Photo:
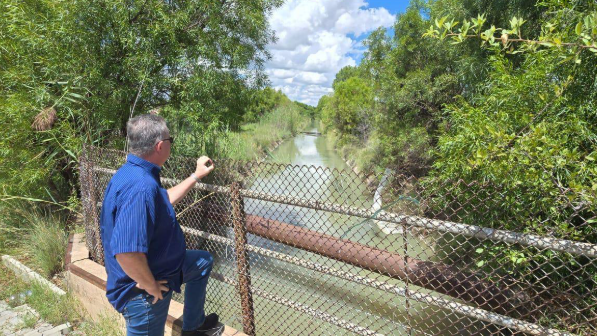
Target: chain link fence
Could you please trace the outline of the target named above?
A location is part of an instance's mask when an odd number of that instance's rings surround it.
[[[186,236],[187,248],[209,250],[216,260],[208,288],[206,311],[219,313],[223,322],[248,334],[265,335],[526,335],[597,335],[597,232],[594,202],[576,201],[571,190],[562,190],[562,201],[550,205],[551,211],[535,210],[532,204],[519,204],[511,192],[500,186],[478,181],[440,181],[419,179],[387,170],[378,176],[367,176],[328,168],[256,162],[215,161],[216,169],[190,192],[175,208],[179,222]],[[80,176],[88,246],[95,261],[103,263],[98,217],[105,188],[113,174],[126,160],[125,152],[86,146],[82,154]],[[195,171],[196,159],[171,157],[162,171],[162,184],[167,189]]]

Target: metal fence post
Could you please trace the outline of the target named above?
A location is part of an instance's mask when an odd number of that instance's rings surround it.
[[[82,208],[82,218],[84,225],[86,237],[86,245],[89,251],[94,251],[95,243],[92,233],[90,230],[91,226],[90,222],[93,215],[91,209],[89,193],[89,180],[88,153],[89,147],[84,143],[82,149],[79,159],[79,178],[81,198]]]
[[[88,145],[84,145],[80,158],[80,183],[85,229],[87,246],[93,259],[98,263],[103,264],[103,247],[100,233],[96,194],[93,176],[93,165],[90,159],[90,152],[94,149]]]
[[[243,329],[244,333],[251,336],[255,335],[254,309],[251,288],[250,268],[246,246],[247,242],[246,233],[244,205],[242,197],[240,194],[240,182],[233,182],[231,186],[232,217],[235,236],[235,250],[237,262],[239,292],[241,299],[241,303],[243,319]]]

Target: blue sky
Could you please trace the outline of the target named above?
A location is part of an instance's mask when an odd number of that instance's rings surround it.
[[[368,8],[375,8],[382,7],[387,9],[390,13],[395,14],[400,13],[405,11],[408,6],[409,2],[408,0],[397,0],[393,1],[389,0],[370,0],[366,2],[369,4]]]
[[[404,12],[408,5],[408,0],[389,1],[385,0],[286,0],[283,6],[273,12],[270,18],[270,23],[278,38],[277,43],[267,46],[273,57],[265,66],[273,87],[281,90],[292,99],[312,105],[316,105],[320,97],[331,92],[331,84],[337,72],[344,66],[360,64],[364,50],[361,43],[371,32],[381,26],[390,29],[394,22],[396,14]]]

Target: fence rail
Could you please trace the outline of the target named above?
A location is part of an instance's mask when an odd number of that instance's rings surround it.
[[[218,161],[216,169],[204,183],[198,183],[186,199],[175,208],[189,248],[207,249],[215,256],[216,264],[208,290],[207,309],[217,311],[227,323],[257,335],[282,334],[308,335],[353,333],[358,335],[389,334],[420,335],[478,334],[597,335],[597,248],[594,205],[586,202],[579,206],[554,205],[564,216],[555,218],[540,213],[535,217],[500,208],[501,198],[506,197],[504,190],[473,181],[445,181],[433,184],[389,171],[373,180],[380,184],[366,184],[366,177],[349,171],[268,163]],[[86,146],[81,159],[81,183],[88,244],[95,260],[103,262],[98,218],[103,192],[109,180],[126,158],[123,152]],[[162,185],[175,185],[194,170],[194,160],[172,157],[162,171]],[[581,229],[587,235],[570,237],[562,236],[557,228],[565,225]],[[401,230],[382,230],[378,222]]]
[[[374,219],[391,223],[422,228],[461,235],[472,238],[483,239],[513,244],[519,244],[542,249],[546,249],[595,258],[597,254],[597,244],[586,243],[575,241],[545,237],[535,235],[452,222],[398,214],[387,212],[383,210],[378,211],[346,206],[330,203],[253,191],[245,189],[241,189],[240,193],[243,197],[318,210],[347,215],[368,219]],[[198,190],[229,194],[228,188],[204,183],[198,183],[193,187]],[[162,183],[174,185],[183,181],[169,178],[161,178]],[[109,174],[115,174],[115,170],[98,167],[93,170]]]

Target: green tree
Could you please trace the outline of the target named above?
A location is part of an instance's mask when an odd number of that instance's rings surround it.
[[[420,3],[413,3],[405,13],[398,16],[394,28],[394,38],[389,38],[382,29],[374,32],[368,39],[366,43],[369,47],[362,65],[370,76],[375,92],[375,117],[374,128],[381,147],[378,152],[381,157],[377,161],[383,165],[396,167],[404,171],[420,176],[427,172],[433,159],[431,154],[440,118],[440,112],[444,104],[450,102],[453,96],[462,90],[457,84],[455,57],[448,48],[437,42],[426,40],[420,32],[428,24],[422,13],[426,6]]]
[[[286,95],[279,91],[269,87],[267,87],[261,90],[255,90],[252,94],[249,100],[250,102],[245,115],[245,122],[254,122],[268,113],[272,112],[277,107],[284,104],[290,104],[290,101]]]
[[[372,93],[371,89],[364,80],[358,77],[351,77],[346,80],[338,83],[337,82],[334,94],[323,108],[323,119],[326,123],[331,124],[339,131],[341,135],[352,136],[360,138],[366,137],[369,131],[370,115],[372,104]]]
[[[494,55],[489,60],[491,67],[487,80],[473,98],[459,97],[445,109],[444,132],[439,138],[432,176],[439,181],[461,179],[468,181],[481,181],[504,189],[504,201],[486,213],[489,217],[483,220],[487,225],[515,230],[530,230],[542,233],[548,232],[568,239],[597,241],[597,234],[589,224],[579,219],[578,227],[569,225],[570,220],[583,211],[592,211],[597,187],[593,182],[597,176],[595,126],[595,115],[589,111],[595,106],[596,93],[593,89],[596,72],[597,58],[591,48],[592,39],[597,37],[597,20],[593,20],[595,7],[576,6],[546,2],[541,5],[549,8],[549,15],[544,18],[536,41],[528,39],[494,41],[494,32],[520,37],[520,32],[525,20],[513,17],[508,28],[484,28],[484,16],[473,20],[472,29],[479,34],[465,34],[469,38],[480,38]],[[541,219],[554,221],[550,225],[536,226]],[[508,58],[508,52],[521,54],[517,59]],[[584,46],[572,41],[579,39],[589,40]],[[450,201],[465,202],[462,198]],[[455,35],[456,41],[464,41]]]
[[[595,161],[597,145],[595,121],[597,58],[593,47],[597,32],[595,5],[547,1],[539,4],[545,12],[533,33],[521,34],[526,24],[523,18],[514,16],[506,26],[492,26],[481,16],[472,20],[471,33],[463,33],[463,25],[453,29],[443,25],[438,35],[453,31],[454,35],[444,34],[454,42],[483,44],[486,52],[492,55],[486,62],[491,65],[487,78],[473,95],[460,96],[444,110],[443,132],[439,138],[433,169],[424,184],[435,203],[429,211],[460,222],[591,243],[597,242],[594,216],[597,209],[597,165]],[[555,296],[565,290],[568,294],[566,300],[543,305],[541,314],[550,325],[578,333],[593,331],[587,322],[594,313],[595,266],[590,258],[564,253],[482,241],[475,247],[476,266],[482,270],[496,272],[545,289],[546,295]],[[572,316],[563,317],[557,309],[568,304],[578,307]],[[470,247],[458,246],[450,258],[471,254]],[[451,18],[441,19],[451,27]]]
[[[0,8],[0,118],[7,131],[0,141],[2,152],[0,175],[3,193],[44,195],[47,188],[54,197],[64,197],[75,182],[76,158],[83,142],[123,148],[122,140],[126,122],[131,115],[156,110],[166,116],[179,131],[204,128],[208,125],[217,124],[235,129],[243,119],[252,92],[267,83],[262,65],[269,56],[265,46],[274,40],[267,19],[272,10],[281,4],[280,0],[218,1],[134,0],[125,2],[114,0],[87,1],[39,0],[25,1],[1,0]],[[35,131],[31,126],[36,114],[40,121]]]
[[[361,75],[361,71],[359,67],[351,66],[346,66],[342,68],[341,68],[339,72],[337,73],[333,82],[332,87],[335,88],[339,83],[343,82],[352,77],[362,77]]]
[[[299,102],[294,102],[301,110],[302,114],[309,116],[311,119],[315,119],[316,117],[316,107],[314,107],[310,105]]]

